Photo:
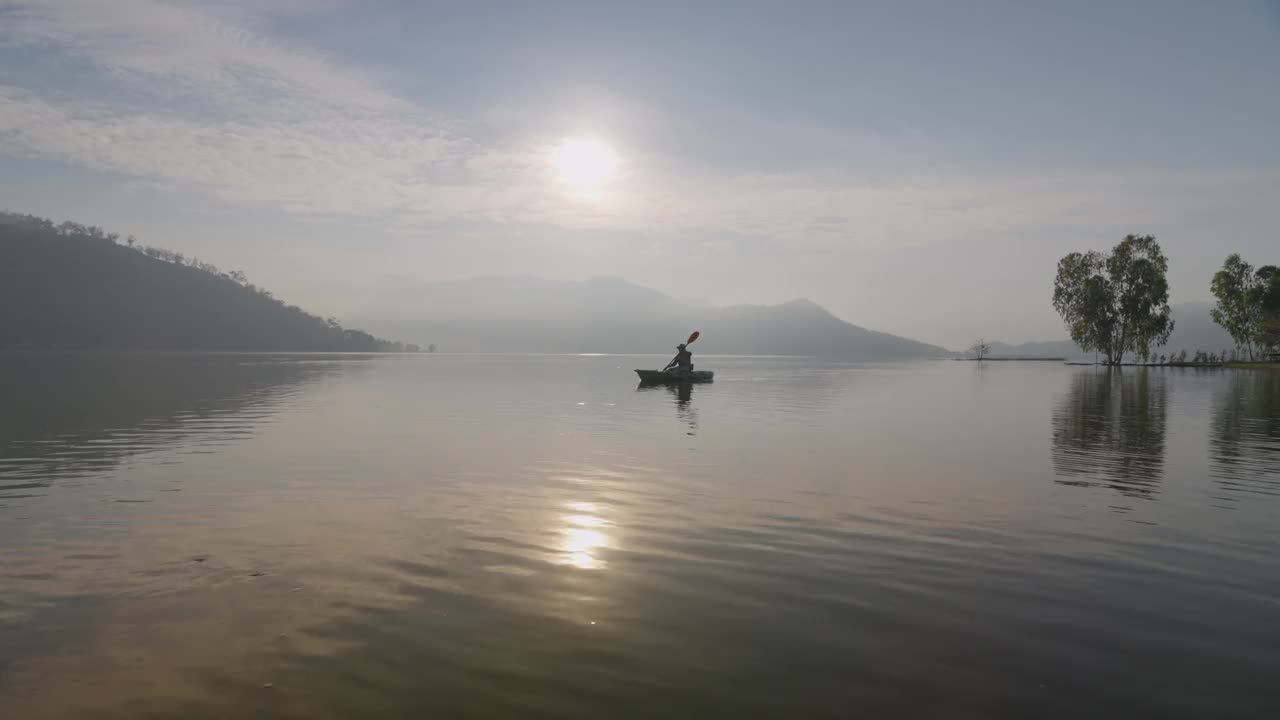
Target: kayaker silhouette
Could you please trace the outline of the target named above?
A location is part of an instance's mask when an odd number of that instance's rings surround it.
[[[692,353],[688,350],[688,346],[698,339],[701,333],[695,330],[685,342],[677,346],[677,356],[660,370],[636,369],[641,385],[650,384],[664,384],[674,382],[711,382],[713,377],[714,373],[708,370],[699,371],[695,372],[692,360]]]
[[[687,349],[687,345],[682,343],[677,346],[678,352],[674,359],[664,367],[664,371],[669,371],[674,369],[679,372],[692,372],[694,368],[692,361],[692,353]]]

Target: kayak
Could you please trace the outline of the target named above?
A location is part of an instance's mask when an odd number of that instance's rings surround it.
[[[695,383],[712,382],[714,375],[713,371],[665,371],[636,369],[636,372],[642,383],[656,384],[661,383]]]
[[[713,382],[714,373],[710,371],[665,371],[636,369],[635,371],[639,377],[641,382],[654,384],[663,383],[694,383]]]

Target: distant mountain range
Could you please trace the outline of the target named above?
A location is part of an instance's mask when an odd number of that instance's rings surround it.
[[[811,356],[847,360],[889,360],[951,356],[945,348],[853,325],[838,318],[813,302],[801,299],[780,305],[719,307],[679,301],[654,290],[609,277],[574,283],[519,276],[482,278],[448,283],[402,286],[377,295],[363,314],[356,313],[354,319],[375,330],[450,352],[651,353],[674,352],[674,346],[693,330],[702,330],[705,336],[694,349],[702,353]]]
[[[417,346],[386,341],[283,303],[236,272],[225,273],[208,263],[105,233],[100,228],[0,212],[0,348],[50,348],[154,350],[373,351],[417,350]],[[953,357],[962,353],[848,323],[808,299],[776,305],[715,306],[677,299],[611,276],[570,283],[516,275],[434,284],[403,284],[376,291],[351,318],[380,333],[452,352],[617,353],[669,353],[693,329],[704,332],[696,353],[806,356],[855,361]],[[1227,333],[1211,321],[1207,303],[1174,305],[1175,331],[1165,349],[1216,352],[1234,346]],[[1079,357],[1087,355],[1066,340],[1012,345],[993,343],[994,356]]]
[[[1157,351],[1165,354],[1185,350],[1191,355],[1197,350],[1216,353],[1234,348],[1234,342],[1224,329],[1212,321],[1210,315],[1211,305],[1207,303],[1186,303],[1170,306],[1175,326],[1168,342]],[[1083,351],[1069,340],[1033,342],[1013,345],[992,341],[992,357],[1057,357],[1076,358],[1093,355]]]
[[[379,292],[354,319],[377,332],[453,352],[649,353],[670,351],[683,334],[698,328],[707,336],[694,349],[704,353],[810,356],[854,361],[953,357],[967,355],[967,350],[958,351],[850,324],[809,300],[796,300],[778,305],[743,305],[724,307],[677,300],[658,291],[609,276],[578,282],[548,280],[530,276],[505,276],[430,284],[406,284]],[[1234,347],[1229,335],[1210,319],[1208,303],[1186,303],[1172,306],[1175,330],[1163,351],[1216,352]],[[1081,358],[1089,356],[1067,339],[1019,344],[992,343],[992,356]]]

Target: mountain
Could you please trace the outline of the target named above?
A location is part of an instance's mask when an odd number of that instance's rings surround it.
[[[1233,349],[1235,344],[1227,331],[1212,320],[1210,313],[1213,305],[1206,302],[1200,303],[1186,303],[1172,306],[1172,315],[1176,325],[1168,343],[1159,350],[1165,353],[1186,350],[1190,355],[1199,350],[1215,353]]]
[[[436,345],[449,352],[646,353],[674,352],[674,345],[695,328],[705,333],[697,349],[703,353],[813,356],[851,360],[882,360],[949,356],[946,349],[849,324],[812,302],[800,300],[780,305],[716,307],[703,303],[678,301],[659,292],[615,278],[602,277],[580,282],[560,282],[525,276],[484,278],[437,284],[406,284],[384,290],[356,315],[362,324],[381,332]]]
[[[1175,323],[1174,330],[1166,344],[1156,351],[1166,354],[1186,350],[1192,355],[1197,350],[1215,353],[1234,348],[1234,343],[1229,334],[1220,326],[1213,322],[1210,316],[1211,303],[1184,303],[1171,306],[1171,313]],[[1076,358],[1093,355],[1081,350],[1069,340],[1032,342],[1015,345],[992,342],[992,357],[1006,356],[1033,357],[1057,357]]]
[[[991,349],[990,357],[1028,357],[1032,358],[1049,357],[1074,357],[1083,354],[1069,339],[1062,341],[1050,341],[1030,342],[1014,345],[1001,342],[990,342]]]
[[[47,219],[0,212],[0,348],[46,348],[205,351],[367,351],[412,349],[307,313],[248,283],[242,273],[224,273],[211,265],[164,249],[138,246],[132,237],[121,244],[118,236],[72,222],[55,225]]]

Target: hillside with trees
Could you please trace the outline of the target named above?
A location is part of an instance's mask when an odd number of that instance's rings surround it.
[[[0,349],[162,350],[167,351],[337,351],[348,352],[413,351],[418,348],[382,340],[362,331],[344,328],[337,321],[312,315],[251,284],[241,271],[225,272],[209,263],[165,249],[141,245],[131,236],[124,239],[101,228],[10,213],[0,213]]]

